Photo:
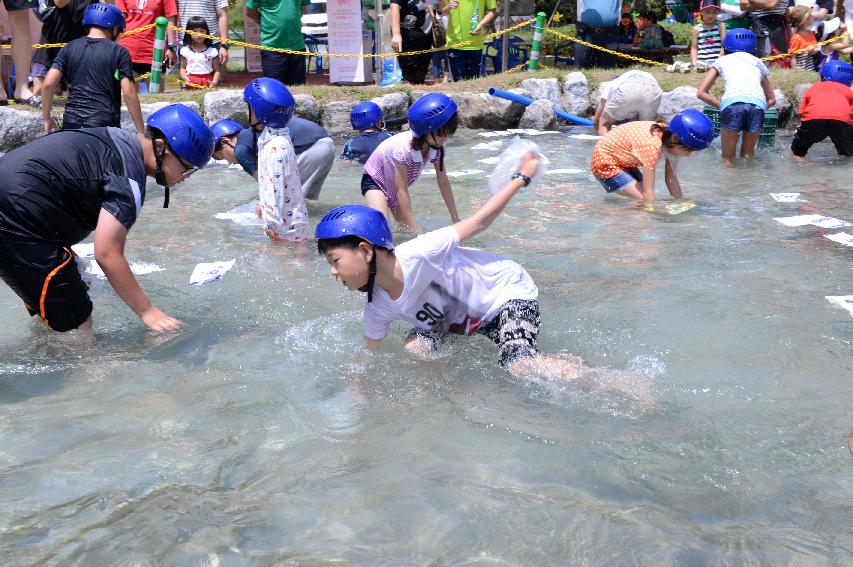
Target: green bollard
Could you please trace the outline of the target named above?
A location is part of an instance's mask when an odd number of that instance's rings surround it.
[[[167,18],[160,16],[155,21],[156,25],[155,30],[155,37],[151,71],[149,86],[149,93],[157,93],[161,92],[161,76],[162,64],[166,40],[166,34],[168,22]]]
[[[543,12],[539,12],[536,16],[532,46],[528,67],[529,71],[537,70],[541,44],[543,37],[546,18],[546,14]]]

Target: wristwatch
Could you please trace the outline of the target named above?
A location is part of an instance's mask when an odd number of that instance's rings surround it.
[[[226,49],[224,50],[229,50],[230,48],[230,44],[228,43],[222,43],[221,42],[220,47]]]
[[[525,175],[520,172],[516,171],[511,177],[513,179],[522,179],[524,183],[524,187],[526,187],[530,184],[531,180],[530,176]]]

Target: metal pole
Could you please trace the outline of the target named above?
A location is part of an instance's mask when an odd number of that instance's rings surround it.
[[[501,57],[502,65],[502,71],[505,72],[508,70],[509,48],[509,39],[506,33],[502,37],[502,53]],[[504,0],[503,5],[503,30],[509,29],[511,27],[510,18],[510,0]]]
[[[159,93],[161,90],[161,76],[162,64],[166,39],[166,30],[168,22],[167,18],[160,16],[155,21],[156,25],[155,30],[155,37],[152,61],[152,68],[149,86],[149,93]]]
[[[382,0],[375,0],[374,10],[375,34],[375,53],[382,53],[384,50],[384,40],[382,26],[383,17],[382,10]],[[380,58],[374,58],[376,72],[375,81],[377,85],[381,84],[384,67],[384,61]]]

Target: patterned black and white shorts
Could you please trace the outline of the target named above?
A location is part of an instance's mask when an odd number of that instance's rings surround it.
[[[499,347],[501,366],[507,367],[520,359],[538,355],[536,341],[540,325],[540,314],[537,300],[510,300],[504,304],[494,318],[478,329],[477,333],[487,336],[491,340]],[[426,342],[433,351],[438,350],[448,339],[450,334],[442,330],[432,330],[412,329],[405,338],[406,342],[418,338]]]

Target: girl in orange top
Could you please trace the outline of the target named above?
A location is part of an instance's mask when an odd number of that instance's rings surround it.
[[[676,172],[676,162],[678,157],[690,155],[694,151],[707,148],[713,140],[713,124],[707,116],[695,109],[688,109],[676,115],[668,124],[663,121],[641,121],[625,124],[613,129],[598,141],[593,153],[590,168],[607,193],[615,193],[651,204],[654,200],[655,169],[661,154],[665,154],[665,181],[671,195],[677,199],[683,198]]]
[[[797,30],[791,37],[789,41],[789,52],[805,49],[803,51],[792,56],[793,62],[798,69],[809,71],[815,71],[815,57],[819,50],[817,39],[815,32],[808,29],[815,20],[809,7],[800,5],[795,7],[790,11],[789,16],[792,26]]]

